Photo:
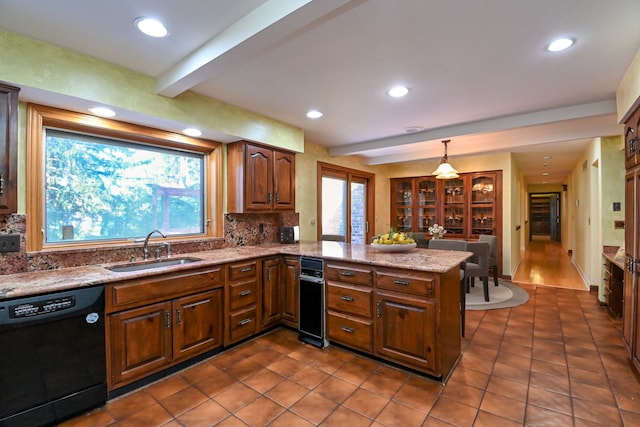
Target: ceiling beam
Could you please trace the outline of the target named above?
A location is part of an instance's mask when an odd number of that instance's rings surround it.
[[[269,0],[214,37],[157,77],[157,93],[169,97],[174,97],[209,79],[242,66],[251,59],[286,41],[292,36],[308,30],[330,18],[362,3],[367,0]]]
[[[601,101],[508,116],[430,129],[420,132],[395,136],[341,146],[331,147],[328,152],[332,156],[365,155],[369,152],[384,148],[397,147],[424,142],[494,132],[551,124],[557,122],[607,115],[616,113],[616,104],[615,99]]]

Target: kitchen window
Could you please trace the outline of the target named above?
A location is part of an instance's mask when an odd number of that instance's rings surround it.
[[[208,237],[220,234],[215,218],[219,217],[216,193],[221,193],[216,187],[220,144],[187,137],[177,134],[50,108],[30,105],[28,115],[30,120],[27,155],[29,196],[27,201],[28,223],[28,246],[31,251],[72,245],[83,246],[99,246],[127,242],[141,238],[154,229],[158,229],[168,236],[183,239]]]

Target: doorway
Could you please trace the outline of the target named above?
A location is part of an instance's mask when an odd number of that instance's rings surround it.
[[[531,222],[529,230],[529,240],[536,238],[543,238],[547,237],[551,240],[557,242],[561,242],[561,214],[560,193],[553,192],[551,193],[530,193],[529,198],[529,217]]]
[[[324,240],[367,244],[370,240],[372,233],[369,225],[374,223],[374,183],[375,175],[364,172],[329,164],[318,162],[318,214],[320,218],[318,230],[318,240]]]

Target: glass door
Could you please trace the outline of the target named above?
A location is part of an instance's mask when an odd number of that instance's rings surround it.
[[[412,207],[414,195],[413,192],[413,178],[406,178],[404,179],[392,179],[391,182],[392,189],[391,190],[391,204],[392,208],[390,222],[393,229],[398,232],[408,232],[412,231],[413,212]]]
[[[496,180],[493,174],[474,175],[472,175],[471,196],[471,232],[472,236],[477,236],[481,234],[492,235],[496,235],[496,230],[495,211],[496,207],[495,203],[496,197]]]
[[[467,222],[465,219],[467,215],[467,200],[465,192],[465,176],[460,177],[443,181],[444,189],[444,225],[446,232],[446,237],[467,238],[467,233],[466,226]]]
[[[437,214],[436,179],[431,177],[425,177],[416,179],[417,193],[417,199],[418,223],[416,229],[416,231],[427,233],[429,227],[438,222]]]

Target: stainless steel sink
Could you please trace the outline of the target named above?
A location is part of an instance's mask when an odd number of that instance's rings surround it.
[[[159,268],[171,266],[187,264],[199,261],[203,259],[191,257],[184,257],[180,258],[165,259],[146,262],[123,264],[106,268],[113,272],[129,272]]]

